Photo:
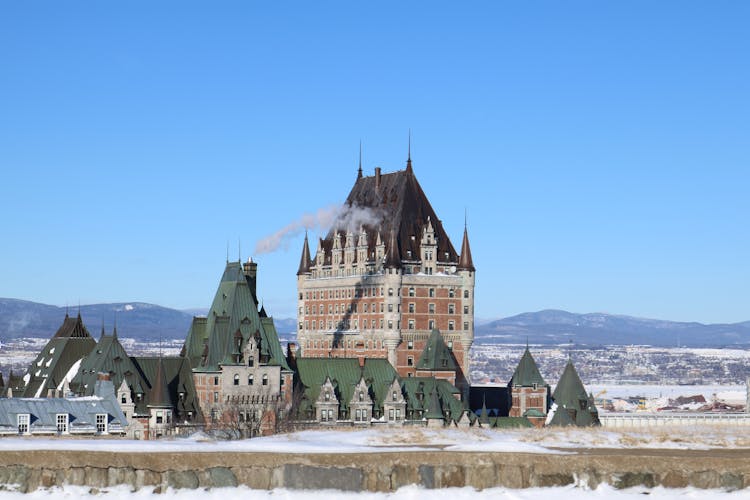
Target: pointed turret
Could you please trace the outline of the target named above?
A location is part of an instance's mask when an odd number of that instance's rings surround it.
[[[428,409],[424,417],[428,420],[443,420],[444,418],[441,409],[439,398],[436,386],[431,392],[429,397],[430,397]]]
[[[298,276],[309,272],[311,260],[310,255],[307,232],[306,231],[299,267],[297,274]]]
[[[599,425],[598,412],[591,397],[587,394],[584,386],[573,365],[572,361],[569,359],[553,394],[554,400],[558,407],[556,412],[566,411],[577,426]]]
[[[475,269],[472,257],[469,243],[468,234],[466,226],[465,226],[460,257],[458,268],[458,270],[475,272]]]
[[[385,268],[391,268],[396,269],[401,268],[401,260],[395,233],[396,232],[392,230],[391,232],[386,258],[384,265]]]
[[[542,388],[546,383],[540,373],[538,367],[527,346],[525,351],[511,379],[510,383],[512,386],[527,387],[531,387],[535,385]]]

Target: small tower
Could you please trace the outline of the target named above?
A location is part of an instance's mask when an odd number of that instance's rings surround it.
[[[511,405],[509,416],[514,417],[526,417],[537,427],[543,427],[548,409],[549,387],[542,377],[527,345],[526,349],[509,383],[509,387],[511,395]]]

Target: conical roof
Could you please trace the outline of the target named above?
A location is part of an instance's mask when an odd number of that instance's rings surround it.
[[[581,380],[577,373],[571,360],[568,360],[562,375],[553,393],[553,397],[558,406],[567,405],[568,407],[577,406],[579,400],[588,400],[588,396]]]
[[[457,371],[457,366],[452,354],[451,350],[447,347],[439,330],[433,329],[426,345],[416,366],[417,370],[442,371]]]
[[[309,246],[307,232],[305,235],[302,253],[298,270],[297,274],[298,276],[306,273],[310,271],[310,264],[311,262]]]
[[[545,386],[546,383],[540,373],[536,363],[527,347],[511,379],[511,386],[531,387],[535,384],[538,386]]]
[[[473,261],[469,244],[467,228],[465,226],[463,237],[461,253],[457,270],[475,271],[475,268],[473,264]]]

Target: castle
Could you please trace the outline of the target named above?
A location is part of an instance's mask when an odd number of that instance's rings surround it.
[[[120,405],[105,418],[119,422],[111,428],[132,438],[148,439],[201,428],[235,437],[275,433],[291,427],[397,425],[510,427],[556,425],[598,425],[598,412],[569,361],[553,395],[527,347],[507,387],[471,386],[469,352],[474,340],[474,298],[475,272],[466,225],[458,254],[416,178],[409,153],[405,170],[385,174],[377,167],[373,176],[363,176],[361,160],[356,181],[336,222],[325,237],[318,240],[314,257],[306,234],[297,274],[297,341],[282,349],[274,323],[257,299],[257,263],[227,262],[208,314],[194,318],[179,357],[129,357],[114,331],[95,342],[79,317],[65,319],[59,331],[30,366],[22,385],[18,377],[0,390],[30,396],[36,409],[67,407],[56,401],[91,395],[103,384],[111,389],[106,397]],[[0,418],[0,432],[33,433],[34,414],[24,413],[23,418]],[[42,432],[55,432],[47,423]]]
[[[373,176],[363,176],[361,162],[355,183],[345,202],[344,216],[340,216],[325,238],[318,240],[315,255],[311,258],[307,235],[304,241],[297,277],[298,317],[298,339],[303,357],[375,359],[386,358],[401,378],[425,375],[418,362],[433,331],[439,330],[459,370],[445,370],[445,377],[464,391],[469,387],[469,353],[474,337],[474,297],[475,271],[466,227],[464,231],[460,255],[455,249],[415,176],[410,155],[405,170],[385,174],[377,167]],[[350,214],[362,211],[368,215],[366,222],[353,227],[358,218]]]

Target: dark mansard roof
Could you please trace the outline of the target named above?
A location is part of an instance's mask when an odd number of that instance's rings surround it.
[[[376,235],[380,234],[382,241],[387,247],[393,230],[398,244],[397,254],[404,260],[419,260],[422,232],[429,219],[435,232],[438,261],[458,263],[459,257],[441,223],[409,165],[405,170],[379,175],[379,185],[377,179],[378,175],[358,177],[345,203],[348,207],[362,207],[371,209],[377,216],[378,223],[364,226],[368,236],[368,256],[374,252],[376,243]],[[338,228],[334,226],[320,243],[326,254],[326,264],[330,264],[334,236],[338,230],[342,249],[347,228]],[[353,230],[356,245],[358,227]],[[412,258],[408,257],[410,250]]]

